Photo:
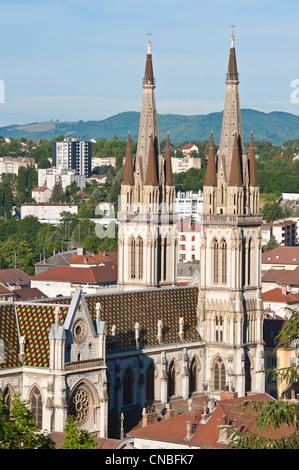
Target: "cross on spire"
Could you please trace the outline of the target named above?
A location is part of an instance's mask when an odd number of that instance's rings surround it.
[[[233,21],[231,26],[230,26],[232,29],[232,35],[234,35],[234,28],[236,28],[236,25],[234,25]]]

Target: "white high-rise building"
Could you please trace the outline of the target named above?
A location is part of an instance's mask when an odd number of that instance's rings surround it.
[[[65,141],[53,142],[52,149],[52,154],[53,164],[57,169],[75,170],[76,174],[83,175],[88,178],[91,174],[91,142],[85,142],[81,141],[77,138],[67,138],[63,140]]]

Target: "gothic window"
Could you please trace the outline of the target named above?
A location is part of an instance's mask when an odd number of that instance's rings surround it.
[[[199,391],[199,377],[200,367],[199,363],[198,358],[194,356],[191,362],[190,367],[189,384],[189,388],[190,396],[193,392],[194,393]]]
[[[128,367],[125,372],[123,378],[123,404],[126,405],[132,404],[134,400],[134,380],[133,373],[130,367]]]
[[[136,275],[136,246],[135,239],[133,238],[131,238],[130,248],[131,250],[130,256],[131,266],[131,278],[134,279],[135,279]]]
[[[74,391],[71,395],[69,405],[69,413],[77,419],[79,424],[85,422],[88,417],[91,411],[92,407],[92,398],[90,393],[86,385],[81,383]]]
[[[252,378],[251,367],[251,363],[250,359],[248,355],[246,355],[245,364],[245,392],[248,392],[252,390]]]
[[[212,275],[213,282],[214,284],[218,284],[218,280],[219,260],[219,256],[218,243],[216,239],[214,239],[212,243],[212,267],[213,277]]]
[[[176,396],[178,391],[177,376],[177,370],[178,368],[174,359],[170,364],[168,374],[168,397]]]
[[[151,362],[147,370],[146,375],[146,399],[147,401],[156,399],[155,398],[155,367],[153,363],[154,362]]]
[[[223,239],[222,238],[220,247],[221,249],[221,282],[222,284],[226,284],[227,282],[227,244],[225,240]]]
[[[34,416],[37,427],[41,430],[42,428],[42,399],[40,391],[35,385],[30,394],[29,403],[29,407]]]
[[[138,259],[139,257],[138,264],[138,279],[142,279],[143,277],[143,242],[142,238],[139,237],[138,240]]]
[[[226,373],[224,364],[221,358],[218,356],[214,363],[213,372],[213,376],[214,390],[217,391],[224,390],[224,388],[226,384]]]
[[[12,398],[12,394],[11,390],[9,386],[6,386],[4,390],[2,395],[4,404],[8,407],[3,410],[3,411],[5,415],[9,416],[11,411]]]
[[[247,257],[247,279],[248,285],[252,285],[253,283],[253,271],[252,273],[253,265],[252,260],[254,251],[253,250],[253,240],[251,237],[248,244]]]
[[[222,342],[223,340],[223,335],[222,326],[223,322],[221,314],[219,318],[217,314],[215,321],[215,338],[216,342]]]

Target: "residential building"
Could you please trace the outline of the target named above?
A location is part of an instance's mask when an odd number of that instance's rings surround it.
[[[178,254],[179,262],[191,262],[200,260],[200,255],[201,233],[202,225],[198,222],[193,222],[192,224],[190,220],[181,220],[177,225],[179,246],[178,244]]]
[[[198,148],[195,144],[189,143],[187,144],[185,144],[182,148],[182,152],[184,156],[188,156],[193,152],[199,153],[198,152]]]
[[[27,203],[21,204],[21,220],[25,217],[30,215],[38,218],[41,223],[47,223],[57,225],[61,223],[62,215],[63,212],[68,212],[72,214],[78,214],[78,205],[69,203],[51,203]]]
[[[275,439],[291,434],[294,430],[285,424],[277,430],[271,425],[261,432],[256,426],[258,413],[253,411],[249,416],[250,407],[246,412],[237,408],[245,400],[232,393],[222,392],[218,402],[207,398],[205,404],[196,406],[190,398],[188,405],[188,411],[175,415],[171,405],[167,407],[164,414],[156,410],[154,405],[150,409],[144,408],[141,423],[127,434],[127,439],[131,441],[136,449],[148,449],[157,450],[162,449],[185,450],[184,456],[188,456],[187,451],[191,449],[225,449],[229,442],[230,430],[234,429],[260,437]],[[251,394],[249,399],[253,401],[275,401],[269,394]]]
[[[296,223],[292,220],[283,220],[279,221],[271,222],[261,225],[262,234],[262,238],[263,244],[267,243],[270,239],[273,235],[278,243],[279,244],[285,246],[295,246],[296,242]]]
[[[57,142],[53,142],[52,147],[52,154],[53,164],[56,168],[70,170],[75,170],[77,175],[84,175],[87,179],[91,174],[91,150],[92,146],[91,142],[85,142],[81,141],[77,138],[65,138],[64,141]]]
[[[285,286],[288,292],[295,293],[299,293],[299,266],[292,270],[288,269],[270,269],[265,272],[262,276],[262,289],[263,293],[268,291],[277,287]]]
[[[33,200],[37,203],[45,203],[49,202],[52,192],[53,191],[46,187],[36,187],[32,189],[32,193],[31,196]]]
[[[34,158],[20,157],[1,157],[0,160],[0,176],[2,173],[13,174],[18,175],[19,169],[22,167],[28,168],[26,167],[31,166],[37,167],[36,166]]]
[[[91,167],[93,171],[96,168],[100,168],[104,166],[110,166],[115,167],[116,163],[116,157],[92,157],[91,162]]]
[[[0,283],[10,290],[13,291],[18,289],[30,287],[30,276],[25,273],[25,272],[18,268],[12,268],[10,269],[0,269]]]
[[[281,287],[277,287],[269,290],[263,293],[263,300],[264,308],[269,314],[278,315],[282,318],[290,318],[291,314],[289,309],[294,309],[299,311],[299,293],[293,293],[287,291],[286,286]]]
[[[72,296],[77,287],[81,288],[84,294],[99,294],[104,290],[109,291],[117,289],[117,266],[113,263],[108,261],[94,266],[87,266],[81,267],[69,266],[63,267],[57,266],[31,277],[31,287],[39,289],[49,297],[64,296]]]
[[[86,176],[77,174],[75,170],[69,170],[62,168],[55,168],[51,167],[46,169],[38,169],[38,187],[46,187],[52,191],[54,186],[57,183],[61,183],[62,187],[65,192],[67,186],[74,182],[77,184],[80,189],[84,188],[86,185]]]
[[[195,193],[192,191],[188,191],[184,192],[178,191],[175,198],[175,211],[179,219],[186,219],[197,222],[202,222],[203,208],[203,195],[202,191]]]
[[[189,169],[194,168],[200,169],[201,167],[201,158],[199,158],[188,156],[184,156],[183,158],[173,157],[171,158],[171,162],[173,170],[173,173],[179,173],[188,171]]]
[[[299,247],[280,246],[266,252],[262,253],[262,260],[261,269],[263,273],[269,269],[287,269],[294,270],[299,264]]]

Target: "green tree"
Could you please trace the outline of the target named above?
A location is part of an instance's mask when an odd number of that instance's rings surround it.
[[[279,244],[276,239],[274,235],[272,235],[266,245],[263,246],[262,251],[265,252],[269,251],[279,246]]]
[[[33,263],[36,258],[36,254],[33,250],[31,243],[25,240],[19,240],[15,241],[9,241],[0,243],[1,268],[3,269],[7,268],[7,269],[16,267],[21,269],[29,275],[33,275],[34,273]]]
[[[57,202],[55,203],[63,202],[63,201],[65,197],[65,193],[63,190],[63,188],[61,182],[57,182],[54,186],[50,197],[49,202]]]
[[[11,411],[9,415],[7,407],[4,403],[1,394],[0,397],[0,449],[55,449],[56,446],[49,434],[40,432],[36,425],[33,413],[29,410],[25,401],[20,400],[20,394],[15,394],[12,401]]]
[[[283,209],[277,203],[273,202],[266,202],[261,211],[264,219],[267,223],[276,220],[283,218],[285,214]]]
[[[78,422],[76,418],[70,415],[67,419],[65,428],[64,429],[65,435],[62,441],[61,449],[95,449],[97,445],[94,436],[87,431],[83,429],[78,429]]]

